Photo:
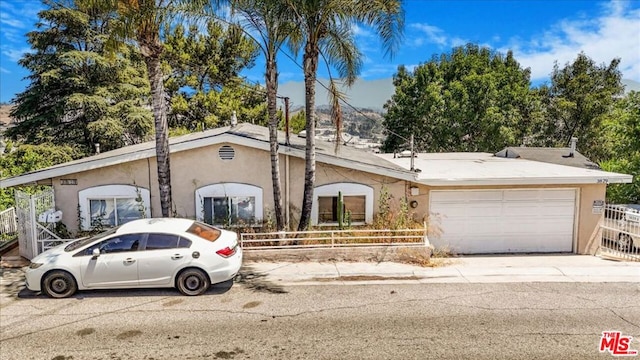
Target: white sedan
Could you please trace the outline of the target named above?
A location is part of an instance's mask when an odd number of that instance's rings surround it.
[[[26,287],[33,291],[42,291],[53,298],[62,298],[71,296],[78,290],[94,289],[176,287],[183,295],[198,295],[204,293],[213,284],[233,279],[239,271],[242,261],[242,250],[238,243],[236,233],[220,229],[195,220],[172,218],[135,220],[90,238],[78,240],[55,247],[33,258],[26,272]]]

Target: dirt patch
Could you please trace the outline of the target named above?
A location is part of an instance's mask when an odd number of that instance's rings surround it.
[[[252,301],[243,305],[244,310],[245,309],[254,308],[260,305],[262,303],[259,301]]]
[[[81,337],[95,333],[95,329],[91,328],[83,328],[85,329],[78,330],[76,333],[76,335],[81,336]]]
[[[179,304],[183,302],[185,300],[179,299],[175,299],[162,304],[163,307],[167,307]]]
[[[136,330],[132,330],[128,331],[118,334],[116,338],[119,340],[123,340],[128,339],[133,337],[138,336],[142,334],[142,331]]]

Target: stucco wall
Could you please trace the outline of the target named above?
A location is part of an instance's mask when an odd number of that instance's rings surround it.
[[[157,182],[155,182],[155,187],[150,188],[149,171],[149,164],[150,162],[152,171],[155,171],[155,162],[144,159],[116,166],[111,166],[89,171],[72,174],[59,178],[54,178],[52,182],[56,201],[56,207],[63,212],[62,222],[66,225],[69,230],[73,232],[77,231],[79,227],[78,208],[78,195],[79,191],[92,187],[102,185],[133,185],[150,190],[152,200],[157,191]],[[61,185],[61,179],[73,179],[77,180],[77,185]],[[152,177],[156,173],[151,173]]]
[[[172,196],[176,215],[182,217],[195,218],[195,190],[204,186],[218,183],[229,182],[253,185],[262,188],[265,218],[273,215],[273,196],[270,157],[268,151],[232,144],[235,154],[234,160],[222,160],[218,155],[219,148],[227,144],[221,144],[171,154]],[[57,206],[63,213],[63,221],[71,231],[78,231],[78,192],[94,186],[118,184],[125,185],[133,185],[150,190],[151,204],[151,217],[161,217],[156,165],[155,158],[134,161],[127,164],[112,166],[65,176],[64,179],[77,179],[77,185],[60,185],[60,178],[53,179]],[[383,184],[396,201],[405,195],[405,182],[400,180],[340,167],[316,163],[316,186],[342,182],[364,184],[374,188],[374,213],[377,209],[379,197]],[[281,154],[280,159],[280,173],[283,206],[289,203],[291,221],[294,226],[298,222],[304,189],[305,160]]]

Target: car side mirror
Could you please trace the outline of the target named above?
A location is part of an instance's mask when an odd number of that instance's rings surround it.
[[[100,253],[100,249],[98,248],[94,248],[92,252],[92,255],[94,259],[98,257],[99,257]]]

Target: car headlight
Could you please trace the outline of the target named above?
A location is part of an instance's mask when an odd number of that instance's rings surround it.
[[[37,263],[31,262],[29,266],[30,269],[36,269],[42,266],[44,264],[42,263]]]

